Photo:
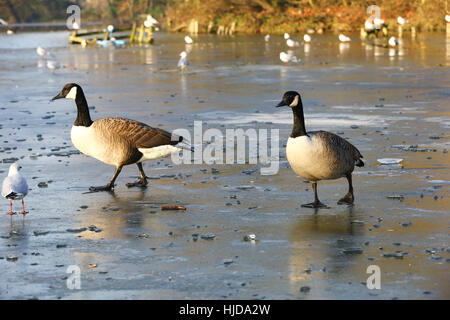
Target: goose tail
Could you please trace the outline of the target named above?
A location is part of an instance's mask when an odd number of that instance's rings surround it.
[[[364,166],[364,162],[360,159],[358,159],[355,164],[355,165],[359,167],[363,167]]]

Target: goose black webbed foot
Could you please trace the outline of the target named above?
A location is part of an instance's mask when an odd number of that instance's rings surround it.
[[[112,191],[113,189],[113,185],[107,184],[109,185],[101,186],[92,186],[88,189],[92,192],[108,191]]]
[[[349,193],[348,193],[336,203],[339,205],[344,205],[344,204],[348,205],[352,205],[354,201],[354,197],[353,194]]]
[[[301,207],[312,208],[320,208],[329,209],[329,207],[328,206],[324,204],[319,201],[314,202],[305,204],[302,204]]]
[[[145,178],[141,178],[141,179],[135,182],[127,183],[126,186],[130,188],[131,187],[135,187],[146,188],[148,184],[147,179]]]

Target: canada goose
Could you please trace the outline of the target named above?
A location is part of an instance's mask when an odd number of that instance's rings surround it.
[[[297,63],[298,61],[297,57],[295,56],[291,53],[280,52],[280,54],[279,56],[281,61],[287,65],[288,65],[289,62],[292,62]]]
[[[187,53],[184,51],[180,53],[180,58],[177,65],[179,69],[183,71],[189,64],[187,57]]]
[[[12,211],[12,200],[22,200],[22,206],[23,210],[19,213],[25,216],[29,212],[25,211],[23,198],[27,195],[28,191],[28,186],[25,178],[21,175],[19,171],[22,167],[17,163],[12,163],[9,169],[8,176],[4,180],[2,186],[2,193],[1,191],[2,196],[10,201],[10,212],[7,212],[7,214],[12,216],[16,213]]]
[[[147,184],[147,178],[143,170],[142,163],[143,161],[156,159],[168,156],[172,153],[180,150],[177,145],[183,141],[183,137],[179,137],[159,128],[154,128],[140,122],[124,118],[112,117],[103,118],[92,121],[90,115],[88,105],[82,89],[78,84],[72,83],[68,83],[63,88],[61,92],[56,96],[51,101],[63,98],[75,100],[78,110],[77,117],[71,129],[71,138],[72,142],[77,149],[83,153],[99,160],[107,164],[114,165],[116,168],[114,175],[107,185],[98,187],[90,187],[90,191],[109,191],[114,188],[114,183],[117,177],[120,173],[124,165],[136,164],[140,173],[140,180],[134,183],[127,184],[128,187],[135,186],[145,187]]]
[[[294,124],[293,129],[287,143],[286,150],[287,159],[295,173],[312,183],[315,198],[314,202],[301,206],[316,208],[326,206],[319,201],[317,193],[317,181],[324,180],[331,180],[346,177],[349,184],[349,191],[343,198],[338,201],[338,204],[352,204],[354,200],[352,181],[352,174],[355,165],[361,167],[365,164],[361,161],[362,156],[357,148],[344,139],[332,133],[324,131],[318,131],[306,132],[304,121],[303,107],[301,98],[299,93],[294,91],[288,91],[283,96],[282,100],[276,107],[288,106],[292,108],[294,119]]]
[[[188,35],[187,34],[184,38],[185,43],[187,44],[191,44],[193,43],[193,39]]]

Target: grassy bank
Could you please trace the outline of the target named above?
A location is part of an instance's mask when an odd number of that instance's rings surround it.
[[[446,30],[444,17],[448,10],[448,0],[281,0],[0,0],[0,17],[9,22],[63,21],[67,16],[66,9],[68,5],[76,3],[81,7],[82,21],[101,21],[118,25],[129,24],[134,21],[143,19],[146,14],[151,14],[159,20],[163,29],[186,32],[192,20],[198,21],[198,32],[215,32],[220,28],[234,28],[237,33],[289,33],[303,32],[308,29],[319,31],[357,31],[369,16],[366,12],[367,7],[376,3],[380,8],[381,17],[392,27],[397,25],[396,18],[401,16],[409,20],[409,26],[413,26],[419,31]]]
[[[165,10],[166,19],[169,29],[179,31],[186,29],[192,19],[198,20],[200,32],[208,32],[208,27],[229,26],[234,22],[236,31],[242,33],[264,33],[303,32],[308,29],[314,29],[318,31],[353,31],[358,30],[369,16],[366,12],[367,7],[374,2],[361,0],[360,1],[342,0],[337,1],[311,0],[292,1],[262,0],[231,1],[227,0],[192,0],[172,1]],[[381,0],[375,2],[381,8],[381,17],[392,27],[397,25],[397,17],[401,16],[409,20],[410,24],[420,31],[445,30],[446,1],[436,0],[415,0],[411,1],[399,0]]]

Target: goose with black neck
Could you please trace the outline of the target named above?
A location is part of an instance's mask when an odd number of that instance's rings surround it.
[[[127,184],[128,187],[146,187],[148,182],[142,165],[143,161],[152,160],[169,156],[172,152],[179,152],[182,148],[183,137],[172,134],[160,128],[154,128],[148,125],[134,120],[117,117],[107,117],[92,121],[86,99],[82,88],[76,83],[67,83],[59,94],[52,99],[74,99],[77,107],[77,117],[71,129],[71,140],[75,147],[84,154],[116,167],[113,177],[105,186],[90,187],[90,191],[110,191],[114,188],[114,184],[124,165],[136,164],[140,173],[140,179],[136,182]]]
[[[321,180],[334,180],[342,177],[346,177],[349,185],[349,189],[346,195],[338,201],[338,204],[353,204],[354,198],[352,179],[352,173],[355,166],[361,167],[365,165],[361,159],[363,157],[357,148],[346,140],[332,133],[325,131],[313,131],[307,132],[305,128],[305,124],[302,100],[300,94],[295,91],[288,91],[283,96],[282,100],[276,107],[288,106],[292,109],[294,122],[292,131],[288,140],[286,147],[286,155],[289,163],[294,172],[304,179],[310,181],[312,185],[314,193],[314,202],[302,205],[304,207],[319,208],[327,207],[318,199],[317,186],[317,182]]]

